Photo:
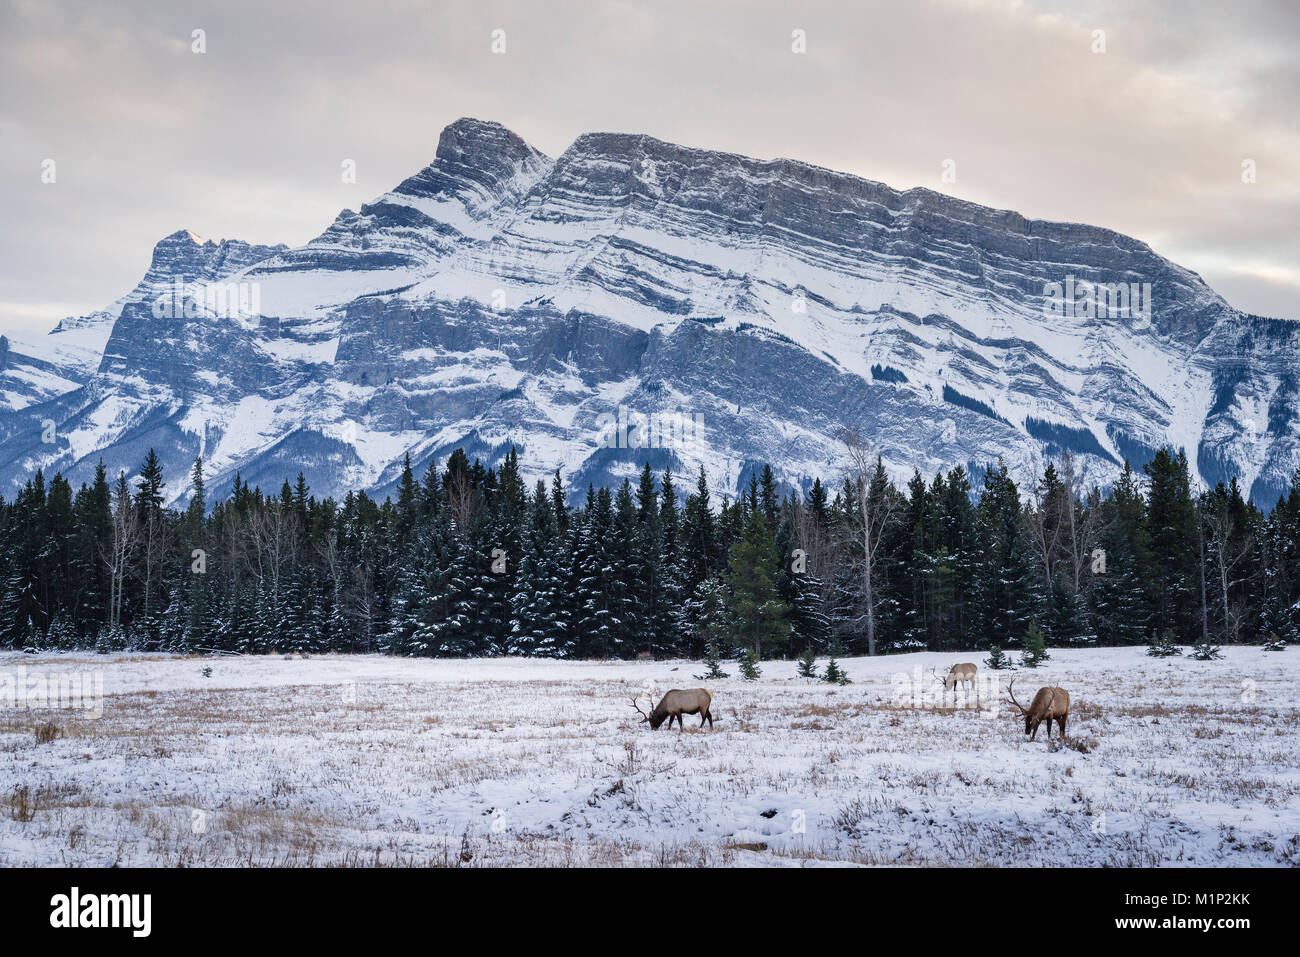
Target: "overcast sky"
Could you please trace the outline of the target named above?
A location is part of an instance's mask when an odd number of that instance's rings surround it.
[[[431,161],[441,128],[461,115],[500,121],[552,156],[589,130],[643,132],[674,142],[762,157],[792,157],[905,187],[924,186],[1040,218],[1087,222],[1128,232],[1198,273],[1238,308],[1300,320],[1300,3],[1241,0],[927,0],[811,2],[447,0],[440,2],[63,2],[59,0],[0,0],[0,331],[47,329],[60,317],[104,307],[139,281],[157,239],[184,226],[205,237],[300,245],[322,231],[342,207],[356,208]],[[357,162],[357,184],[341,183],[342,160]],[[806,31],[806,54],[791,52],[795,29]],[[1242,162],[1254,160],[1258,181],[1242,183]],[[505,31],[506,53],[490,50],[496,29]],[[53,159],[56,182],[42,183],[43,162]],[[947,159],[955,161],[956,183],[940,180]],[[197,29],[205,31],[206,53],[191,52]],[[1104,30],[1105,53],[1093,53],[1095,30]]]

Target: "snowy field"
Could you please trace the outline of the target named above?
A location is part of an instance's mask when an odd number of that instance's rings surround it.
[[[1027,740],[1013,710],[953,706],[914,696],[913,677],[936,667],[983,656],[923,654],[842,661],[854,683],[838,687],[796,678],[794,663],[766,662],[761,682],[695,680],[702,666],[685,661],[620,663],[525,660],[402,660],[375,656],[302,659],[0,654],[0,681],[35,689],[53,672],[102,681],[103,698],[73,708],[0,707],[0,865],[741,865],[1300,865],[1300,754],[1296,733],[1300,652],[1231,648],[1220,662],[1149,658],[1139,649],[1061,651],[1034,673],[1017,669],[1016,696],[1025,704],[1039,685],[1058,683],[1073,697],[1067,747]],[[716,728],[648,731],[629,701],[650,680],[660,690],[706,685],[713,693]]]

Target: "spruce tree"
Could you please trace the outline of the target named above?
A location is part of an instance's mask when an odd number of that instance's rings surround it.
[[[419,492],[416,485],[411,465],[409,451],[403,457],[403,467],[398,484],[398,496],[397,509],[399,520],[396,528],[399,547],[405,547],[417,526],[420,516]]]
[[[675,651],[677,610],[668,603],[668,576],[665,572],[659,498],[653,473],[647,462],[643,467],[636,493],[636,524],[631,546],[632,564],[628,573],[636,575],[632,585],[633,600],[639,621],[640,634],[634,636],[632,640],[638,651],[647,651],[655,655],[670,655]]]
[[[1006,670],[1011,668],[1012,664],[1008,656],[996,645],[991,647],[988,657],[985,660],[986,666],[992,670]]]
[[[109,617],[110,583],[108,558],[111,554],[113,537],[111,501],[112,495],[102,460],[97,463],[92,484],[79,489],[74,502],[74,528],[73,547],[69,565],[69,578],[78,585],[70,612],[74,628],[79,635],[91,640]]]
[[[614,657],[631,658],[641,651],[654,651],[645,614],[651,607],[651,571],[645,564],[652,559],[642,547],[641,525],[629,481],[625,479],[614,496],[613,519],[608,560],[610,569],[607,598],[611,612],[613,651]]]
[[[659,564],[662,608],[656,630],[661,636],[664,653],[690,654],[689,630],[693,621],[689,607],[692,594],[687,591],[687,576],[681,554],[680,541],[681,524],[675,487],[670,469],[665,469],[660,484],[658,529]]]
[[[67,615],[60,613],[52,620],[45,642],[47,647],[52,650],[61,651],[67,651],[75,649],[78,644],[77,637],[72,624]]]
[[[765,521],[769,529],[777,528],[778,517],[777,510],[779,494],[774,474],[769,464],[764,463],[761,476],[757,483],[758,492],[756,504],[762,509]]]
[[[1021,664],[1028,668],[1035,668],[1042,662],[1050,659],[1045,643],[1045,637],[1036,620],[1031,621],[1025,635],[1023,651],[1021,657]]]
[[[1201,607],[1198,564],[1197,511],[1191,494],[1187,460],[1183,451],[1173,455],[1169,449],[1162,449],[1143,467],[1148,479],[1147,533],[1149,537],[1152,561],[1148,573],[1153,596],[1153,626],[1161,630],[1172,627],[1178,635],[1187,636],[1200,633]]]
[[[1222,659],[1223,656],[1218,646],[1213,645],[1208,639],[1205,639],[1195,645],[1190,655],[1194,660],[1203,661],[1208,661]]]
[[[790,633],[789,608],[780,598],[775,587],[775,562],[772,540],[760,509],[752,510],[745,524],[743,537],[732,546],[728,563],[727,582],[730,594],[729,608],[734,622],[736,644],[752,648],[756,661],[788,639]]]
[[[730,610],[726,585],[719,577],[713,576],[700,584],[693,600],[694,642],[704,648],[706,661],[710,658],[720,660],[727,654],[735,629]]]
[[[998,467],[985,472],[984,485],[977,511],[980,548],[983,559],[976,573],[976,589],[980,605],[977,614],[982,633],[987,636],[1017,636],[1025,634],[1031,621],[1036,619],[1042,604],[1042,587],[1033,569],[1032,546],[1025,531],[1018,486],[1010,477],[1005,463],[999,462]]]
[[[710,679],[715,680],[726,679],[730,674],[722,670],[717,641],[710,641],[707,646],[705,658],[706,670],[705,674],[696,676],[697,679],[704,680]]]
[[[821,681],[839,685],[847,685],[851,682],[846,672],[839,666],[837,658],[840,653],[840,649],[837,643],[832,649],[824,672],[821,677]]]
[[[816,660],[816,652],[811,646],[807,646],[800,657],[798,667],[798,675],[803,678],[816,679],[818,676]]]
[[[790,637],[792,650],[796,648],[818,650],[826,647],[830,639],[830,619],[823,609],[823,582],[808,571],[808,557],[806,552],[799,562],[795,561],[794,513],[791,507],[781,521],[775,540],[776,570],[776,587],[778,596],[790,609],[789,619],[791,627]]]
[[[575,574],[571,593],[575,606],[575,631],[580,643],[578,654],[583,657],[611,658],[623,651],[619,644],[621,632],[615,611],[624,587],[614,579],[622,572],[613,563],[613,512],[612,499],[606,487],[597,491],[590,487],[573,559]]]
[[[700,583],[719,569],[719,549],[715,516],[710,505],[710,493],[705,472],[701,466],[695,493],[687,497],[681,521],[679,549],[680,561],[680,580],[683,594],[693,595]]]
[[[1265,591],[1256,629],[1256,640],[1271,650],[1280,650],[1288,644],[1295,643],[1300,637],[1300,631],[1296,628],[1280,594],[1279,575],[1269,575],[1266,579]]]
[[[1174,633],[1172,628],[1167,628],[1160,632],[1153,631],[1147,649],[1147,655],[1153,657],[1164,657],[1179,656],[1183,653],[1177,646]]]
[[[524,541],[524,551],[512,606],[511,642],[510,653],[551,657],[564,657],[572,652],[565,613],[564,582],[558,560],[559,542],[557,524],[545,483],[539,479],[534,494]]]

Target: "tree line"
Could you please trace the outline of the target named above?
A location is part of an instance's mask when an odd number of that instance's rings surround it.
[[[341,501],[313,496],[301,474],[273,495],[235,479],[230,496],[208,503],[201,459],[193,463],[186,508],[165,507],[163,469],[151,450],[134,480],[97,468],[93,481],[74,490],[66,479],[37,472],[11,501],[0,500],[0,638],[8,648],[256,652],[381,652],[405,656],[694,657],[797,657],[809,651],[851,654],[1021,646],[1030,630],[1055,646],[1294,641],[1300,624],[1300,470],[1268,514],[1244,498],[1236,480],[1194,492],[1185,455],[1165,448],[1137,472],[1127,464],[1112,489],[1084,488],[1069,454],[1021,488],[1000,461],[974,476],[961,466],[897,487],[863,440],[849,435],[849,469],[830,483],[815,479],[805,494],[780,489],[769,466],[751,474],[744,493],[716,501],[703,468],[685,490],[671,471],[641,470],[638,482],[586,490],[585,503],[574,509],[560,473],[527,489],[513,448],[496,469],[458,451],[417,478],[407,458],[394,501],[351,491]]]

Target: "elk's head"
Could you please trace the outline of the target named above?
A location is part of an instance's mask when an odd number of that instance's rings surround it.
[[[651,713],[647,714],[639,708],[636,697],[633,697],[632,702],[634,708],[642,717],[643,722],[648,723],[651,730],[657,730],[664,720],[667,714],[660,712],[657,708],[652,709]]]
[[[1010,698],[1010,702],[1019,712],[1024,717],[1025,733],[1027,736],[1031,731],[1032,721],[1032,717],[1029,711],[1019,704],[1013,693],[1014,679],[1013,677],[1008,687],[1008,694]]]
[[[956,683],[954,676],[951,672],[945,676],[940,676],[932,666],[929,673],[935,682],[943,685],[946,690],[952,690]]]

